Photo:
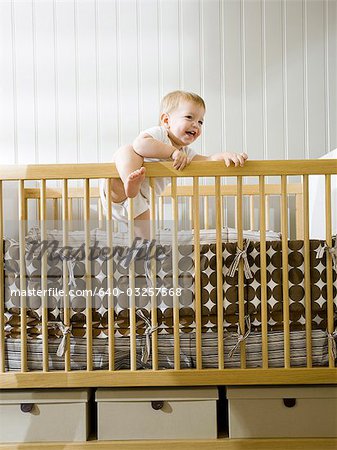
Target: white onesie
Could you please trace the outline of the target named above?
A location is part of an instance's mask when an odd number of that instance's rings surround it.
[[[146,177],[141,186],[139,194],[133,199],[134,211],[134,216],[135,218],[149,209],[150,195],[149,179]],[[120,203],[113,203],[112,208],[112,215],[117,221],[127,223],[128,219],[128,204],[129,198]],[[162,126],[156,126],[142,131],[155,139],[169,145],[173,145],[168,136],[167,130]],[[157,178],[155,185],[155,192],[157,196],[161,194],[170,182],[170,178]],[[107,207],[106,198],[104,189],[105,183],[104,179],[100,184],[100,194],[103,207],[106,213]],[[186,146],[181,149],[185,152],[189,160],[191,160],[198,154],[191,148]],[[148,158],[144,157],[144,162],[170,161],[170,159]]]

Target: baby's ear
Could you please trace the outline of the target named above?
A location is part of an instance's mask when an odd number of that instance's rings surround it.
[[[166,128],[169,127],[169,115],[166,113],[162,113],[160,117],[160,121],[161,125],[165,126]]]

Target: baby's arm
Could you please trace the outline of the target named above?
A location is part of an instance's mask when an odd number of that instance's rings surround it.
[[[169,159],[172,155],[177,149],[176,147],[166,144],[154,138],[150,135],[146,133],[141,133],[134,141],[132,145],[136,153],[143,157],[165,159]]]
[[[200,155],[196,155],[193,159],[193,161],[224,161],[227,167],[229,167],[231,163],[232,161],[236,167],[240,165],[241,166],[243,166],[245,162],[248,158],[248,155],[245,153],[239,153],[241,154],[230,152],[222,152],[224,153],[219,153],[208,156]]]
[[[173,159],[173,167],[178,170],[183,170],[188,163],[187,157],[185,153],[179,149],[171,145],[166,144],[161,141],[154,138],[150,135],[146,133],[142,133],[134,140],[133,145],[134,151],[139,155],[143,157],[163,159]]]

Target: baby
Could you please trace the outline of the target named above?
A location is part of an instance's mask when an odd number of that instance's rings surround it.
[[[131,145],[122,146],[114,155],[114,161],[121,179],[113,179],[111,185],[111,200],[113,204],[113,216],[116,220],[128,223],[128,198],[134,198],[134,217],[136,221],[136,233],[144,238],[148,233],[146,228],[150,218],[149,205],[150,192],[148,179],[144,178],[146,174],[143,162],[168,161],[172,160],[173,168],[181,171],[192,161],[224,161],[227,167],[232,163],[236,166],[243,166],[245,161],[248,157],[246,153],[231,153],[227,152],[219,153],[208,156],[197,154],[189,145],[196,141],[201,134],[206,107],[203,99],[196,94],[183,91],[175,91],[169,93],[162,99],[160,113],[160,126],[153,127],[141,132]],[[168,178],[156,178],[155,192],[158,196],[170,182]],[[106,197],[103,183],[101,183],[101,198],[104,209],[106,209]]]

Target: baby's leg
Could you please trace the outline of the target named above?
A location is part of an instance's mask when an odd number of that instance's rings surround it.
[[[136,217],[135,218],[135,236],[145,239],[149,240],[150,238],[150,211],[148,210]]]
[[[122,147],[118,149],[114,156],[114,160],[116,167],[118,171],[123,184],[124,196],[125,197],[118,201],[123,201],[126,197],[133,198],[139,193],[141,184],[145,178],[145,169],[146,168],[142,167],[143,161],[143,157],[142,157],[136,153],[131,145],[127,145]],[[119,189],[119,193],[121,193],[120,186],[117,185],[117,189]]]

